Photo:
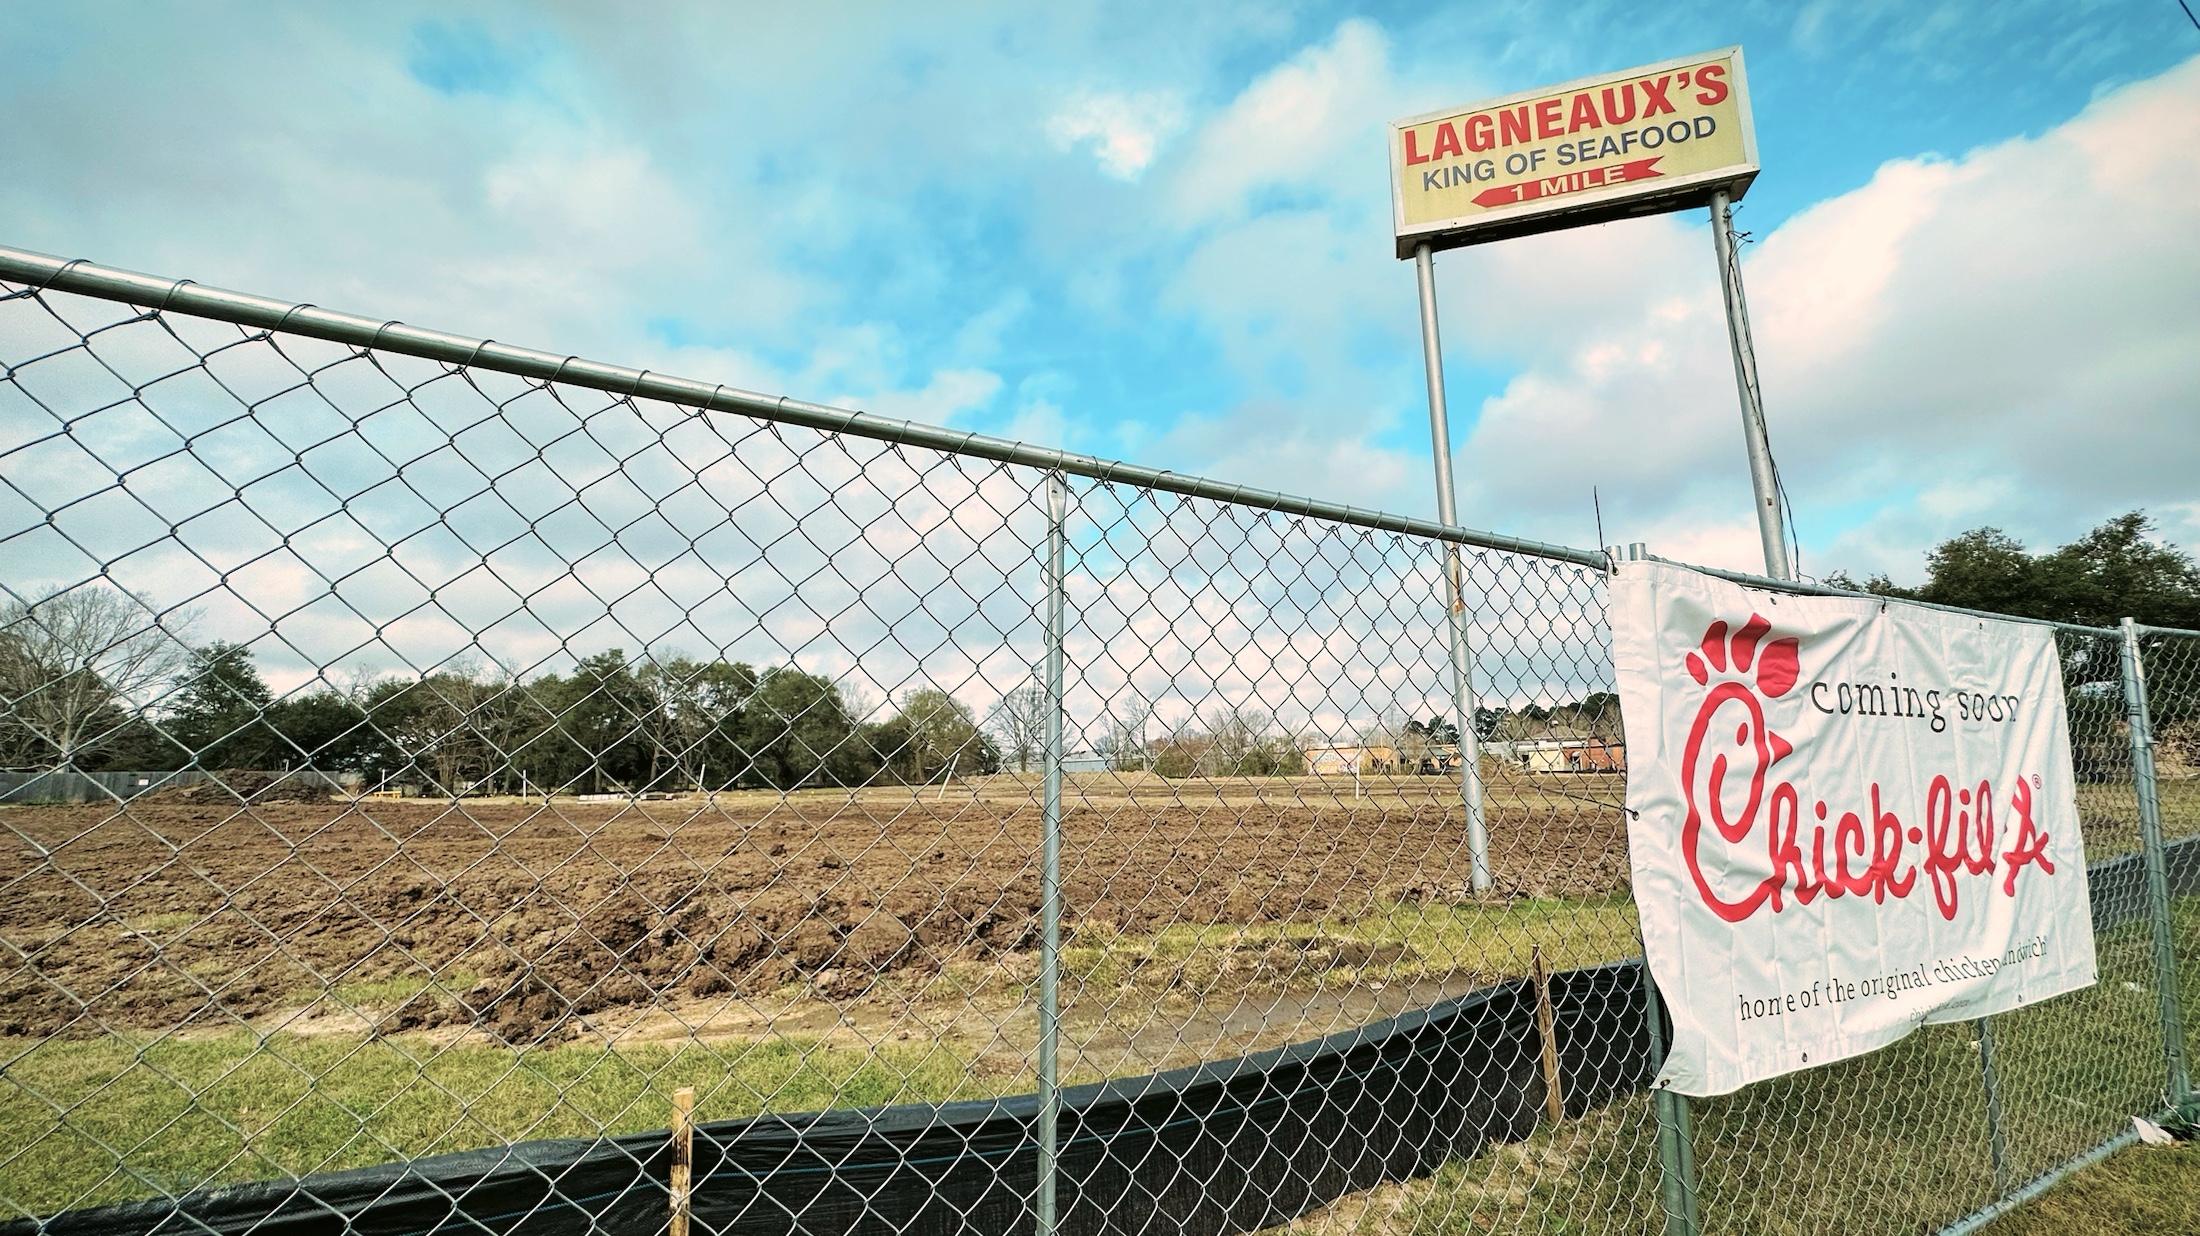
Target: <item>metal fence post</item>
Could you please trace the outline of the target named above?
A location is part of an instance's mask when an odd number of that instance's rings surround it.
[[[1067,484],[1060,471],[1047,474],[1048,538],[1045,577],[1046,607],[1046,675],[1048,702],[1044,733],[1042,827],[1040,996],[1038,1056],[1038,1127],[1036,1236],[1053,1236],[1057,1228],[1057,1128],[1060,1105],[1057,1055],[1060,939],[1061,784],[1064,719],[1064,639]]]
[[[1663,1089],[1652,1090],[1656,1122],[1664,1230],[1667,1236],[1696,1236],[1702,1229],[1694,1160],[1692,1117],[1686,1096]],[[1649,1037],[1650,1066],[1653,1076],[1663,1068],[1668,1042],[1658,989],[1646,955],[1643,960],[1646,1029]],[[1651,558],[1646,542],[1628,543],[1623,554],[1628,561],[1645,561]],[[1618,553],[1613,554],[1612,569],[1617,570]]]
[[[1994,1195],[1998,1199],[2008,1194],[2011,1183],[1995,1043],[1991,1017],[1982,1017],[1976,1022],[1980,1055],[1982,1082],[1985,1094]]]
[[[2133,618],[2122,619],[2122,682],[2132,750],[2134,787],[2138,804],[2153,940],[2158,1002],[2170,1103],[2182,1103],[2190,1093],[2181,1016],[2180,991],[2165,860],[2144,666]]]
[[[1446,598],[1455,720],[1459,735],[1461,789],[1467,820],[1471,888],[1477,893],[1487,892],[1492,886],[1475,714],[1474,694],[1465,591],[1463,556],[1457,543],[1445,543]],[[1439,521],[1449,527],[1458,527],[1432,253],[1424,244],[1416,250],[1416,269],[1436,482]]]
[[[1660,1175],[1660,1198],[1666,1236],[1698,1236],[1701,1228],[1693,1153],[1692,1119],[1686,1096],[1661,1088],[1653,1090]],[[1667,1042],[1658,989],[1645,956],[1644,965],[1645,1016],[1650,1042],[1650,1062],[1653,1075],[1663,1067]]]

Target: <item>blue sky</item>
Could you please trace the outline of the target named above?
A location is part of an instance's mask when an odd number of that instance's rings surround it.
[[[1983,522],[2049,546],[2136,505],[2188,545],[2200,528],[2200,181],[2193,169],[2200,35],[2172,0],[1990,4],[661,6],[640,13],[577,5],[46,7],[9,22],[0,238],[7,244],[1402,511],[1432,509],[1411,270],[1390,256],[1383,124],[1398,115],[1732,43],[1745,46],[1764,172],[1741,209],[1773,442],[1791,486],[1806,570],[1884,570],[1914,581],[1929,544]],[[1466,523],[1580,545],[1594,541],[1588,490],[1601,491],[1607,537],[1721,565],[1758,566],[1707,228],[1690,214],[1441,255],[1447,358]]]

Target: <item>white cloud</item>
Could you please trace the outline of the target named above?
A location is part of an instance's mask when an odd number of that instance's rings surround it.
[[[1191,319],[1212,345],[1239,390],[1227,405],[1190,408],[1152,440],[1147,449],[1222,478],[1377,507],[1426,508],[1426,486],[1408,482],[1426,469],[1420,457],[1375,442],[1394,424],[1396,410],[1420,385],[1371,380],[1370,355],[1411,355],[1413,283],[1387,252],[1388,199],[1365,190],[1384,181],[1381,119],[1405,107],[1383,33],[1365,21],[1351,19],[1250,82],[1190,137],[1167,169],[1172,218],[1188,241],[1163,292],[1162,307]]]
[[[1366,183],[1381,184],[1384,155],[1380,125],[1393,113],[1397,91],[1388,62],[1388,42],[1374,24],[1356,19],[1340,24],[1327,42],[1310,47],[1258,78],[1198,133],[1187,152],[1173,189],[1180,209],[1189,221],[1242,213],[1255,193],[1277,187],[1337,187],[1367,176]]]
[[[1013,440],[1041,446],[1071,447],[1072,428],[1061,407],[1044,398],[1036,398],[1021,404],[1006,430],[1006,436]]]
[[[694,243],[695,214],[673,185],[657,172],[645,150],[630,147],[595,150],[554,149],[515,156],[489,168],[483,180],[483,195],[487,205],[505,225],[525,229],[540,245],[599,262],[622,264],[665,255]]]
[[[1888,570],[1915,578],[1922,544],[1991,521],[2035,542],[2055,543],[2120,510],[2149,505],[2179,532],[2200,467],[2200,244],[2200,164],[2200,61],[2113,94],[2059,128],[1948,159],[1891,161],[1868,184],[1790,219],[1750,254],[1745,270],[1773,444],[1806,527],[1818,516],[1857,510],[1850,529],[1806,549],[1806,566]],[[1617,227],[1540,242],[1551,265],[1531,270],[1529,244],[1456,262],[1445,291],[1470,320],[1540,357],[1485,406],[1460,462],[1472,486],[1471,519],[1513,530],[1572,533],[1591,484],[1601,485],[1613,539],[1653,539],[1657,550],[1733,566],[1758,566],[1735,397],[1708,237],[1696,226],[1672,219],[1625,226],[1633,261],[1660,273],[1657,287],[1619,273],[1615,298],[1581,287],[1589,253],[1623,235]],[[1567,301],[1586,309],[1569,326]]]
[[[1094,92],[1078,95],[1046,121],[1047,136],[1057,149],[1065,152],[1081,146],[1087,147],[1105,175],[1127,182],[1136,182],[1154,160],[1163,144],[1182,130],[1186,120],[1180,99],[1167,92],[1119,93]]]
[[[913,391],[881,391],[861,400],[850,398],[842,402],[885,417],[942,425],[950,424],[956,417],[988,406],[1001,389],[1002,379],[997,373],[981,369],[947,369],[934,372],[924,387]]]
[[[517,153],[485,170],[478,192],[483,222],[501,234],[503,252],[474,257],[462,266],[470,283],[526,302],[534,313],[555,313],[562,325],[600,310],[606,289],[653,263],[670,263],[700,247],[701,233],[695,208],[641,148],[596,145],[560,134],[563,139],[543,149]]]

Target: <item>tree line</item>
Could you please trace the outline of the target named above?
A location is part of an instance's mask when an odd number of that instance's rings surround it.
[[[965,703],[929,686],[905,692],[883,720],[866,718],[833,681],[795,666],[630,657],[615,648],[535,678],[465,666],[275,696],[244,646],[218,642],[194,650],[147,620],[153,608],[126,593],[93,585],[0,605],[0,768],[90,771],[310,767],[378,783],[410,780],[446,793],[506,793],[524,788],[590,791],[923,783],[1035,764],[1050,703],[1036,682],[1006,693],[982,723]],[[2200,630],[2200,570],[2186,551],[2154,540],[2144,512],[2129,512],[2058,548],[2033,554],[1998,528],[1971,529],[1928,552],[1926,580],[1915,588],[1834,573],[1828,581],[1883,595],[2093,626],[2112,626],[2126,615],[2149,625]],[[1302,770],[1304,739],[1280,734],[1267,716],[1236,708],[1149,737],[1145,709],[1136,705],[1097,741],[1116,767],[1176,776],[1282,776]],[[2064,640],[2064,666],[2080,763],[2117,766],[2119,656],[2113,640]],[[2144,636],[2157,735],[2185,764],[2200,765],[2200,648],[2172,636]],[[1556,736],[1619,737],[1618,700],[1602,691],[1576,704],[1476,709],[1474,730],[1483,741]],[[1408,748],[1456,746],[1457,731],[1441,716],[1379,727],[1361,740]]]
[[[2155,523],[2141,510],[2108,519],[2078,540],[2035,554],[1998,527],[1979,527],[1944,541],[1926,554],[1926,580],[1916,587],[1902,587],[1878,573],[1860,582],[1838,570],[1827,576],[1827,583],[1889,596],[2031,618],[2113,628],[2127,615],[2142,624],[2200,631],[2200,569],[2186,550],[2151,538]]]
[[[184,652],[165,633],[126,630],[137,602],[121,594],[81,589],[0,612],[0,763],[10,768],[144,771],[303,768],[357,775],[366,785],[413,783],[440,794],[775,788],[928,782],[1000,770],[1000,747],[967,706],[937,688],[908,690],[884,720],[865,720],[834,681],[791,665],[762,668],[720,660],[631,660],[617,648],[581,660],[568,672],[534,676],[456,666],[415,677],[384,677],[345,691],[329,686],[277,696],[261,676],[247,647],[223,642]]]

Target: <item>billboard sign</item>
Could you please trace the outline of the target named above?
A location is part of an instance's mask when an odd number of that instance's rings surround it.
[[[1396,121],[1389,127],[1396,256],[1409,259],[1420,244],[1439,250],[1638,215],[1668,212],[1706,204],[1720,187],[1738,200],[1759,171],[1741,49],[1737,46]]]
[[[2095,982],[2096,956],[2059,657],[2052,628],[1872,601],[1765,594],[1666,563],[1627,561],[1612,582],[1609,606],[1629,766],[1627,809],[1634,888],[1649,966],[1672,1016],[1671,1048],[1656,1084],[1689,1095],[1725,1094],[1751,1082],[1872,1052],[1927,1024],[1961,1022],[2022,1007]]]

